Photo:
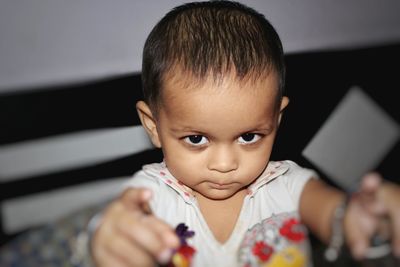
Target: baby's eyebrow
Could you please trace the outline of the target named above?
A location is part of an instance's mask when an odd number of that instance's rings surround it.
[[[203,131],[197,129],[193,127],[181,126],[183,127],[173,127],[172,126],[171,131],[176,132],[188,132],[186,133],[192,132],[200,135],[204,135],[207,134]]]
[[[261,131],[265,132],[269,132],[273,130],[273,127],[269,124],[260,124],[262,125],[257,125],[253,127],[246,129],[244,129],[244,133],[248,132]]]

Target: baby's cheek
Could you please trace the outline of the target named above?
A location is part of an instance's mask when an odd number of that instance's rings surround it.
[[[244,173],[244,177],[248,177],[249,183],[253,182],[255,180],[262,174],[266,167],[268,161],[256,159],[255,160],[249,161],[246,165],[242,166],[242,169]]]

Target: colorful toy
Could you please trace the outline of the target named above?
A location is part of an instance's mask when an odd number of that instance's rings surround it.
[[[188,226],[187,226],[183,223],[179,223],[176,228],[175,231],[178,236],[180,240],[180,246],[174,253],[168,266],[169,267],[190,267],[192,262],[193,257],[196,251],[194,248],[187,243],[187,239],[193,237],[194,235],[194,231],[192,231],[188,230]]]

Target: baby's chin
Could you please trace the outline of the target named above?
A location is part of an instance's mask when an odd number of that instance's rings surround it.
[[[244,197],[247,193],[246,189],[233,190],[232,188],[210,188],[206,190],[196,191],[196,196],[202,195],[200,196],[202,197],[210,200],[221,201],[231,199],[231,198],[243,195]]]

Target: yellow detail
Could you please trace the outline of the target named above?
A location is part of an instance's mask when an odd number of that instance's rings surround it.
[[[172,260],[173,266],[178,267],[189,267],[190,265],[189,261],[183,256],[179,253],[175,253],[172,258]]]
[[[277,253],[274,253],[271,259],[267,264],[263,265],[263,267],[305,267],[306,265],[306,258],[301,251],[300,251],[295,247],[288,247],[283,250]]]

